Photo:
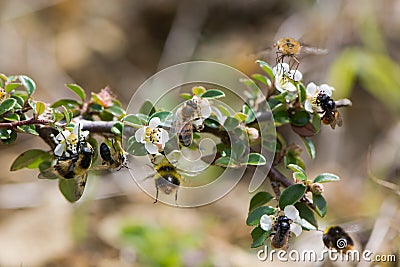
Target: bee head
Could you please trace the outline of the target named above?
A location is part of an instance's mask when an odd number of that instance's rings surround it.
[[[94,154],[93,150],[87,142],[84,142],[85,144],[86,145],[82,145],[81,148],[81,153],[88,156],[92,156]]]

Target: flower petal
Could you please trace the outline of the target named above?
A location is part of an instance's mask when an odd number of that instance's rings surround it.
[[[145,134],[145,130],[146,126],[144,127],[142,127],[138,129],[135,133],[135,138],[137,142],[144,143]]]
[[[290,226],[291,233],[292,231],[296,236],[297,238],[302,232],[302,228],[299,224],[293,223]]]
[[[145,145],[146,150],[151,154],[156,154],[158,151],[158,147],[154,144],[150,142],[146,142]]]
[[[282,77],[284,76],[278,75],[275,77],[275,81],[274,84],[277,90],[281,92],[285,92],[287,90],[284,87],[284,79],[286,78]]]
[[[154,130],[159,124],[160,126],[161,121],[159,117],[154,117],[150,120],[149,124],[149,128],[152,130]]]
[[[321,93],[328,94],[326,95],[331,96],[332,94],[332,90],[333,92],[334,88],[326,84],[321,84],[319,87],[319,92]]]
[[[303,75],[302,74],[300,71],[296,70],[290,70],[289,76],[295,81],[297,82],[298,81],[302,80]]]
[[[64,140],[68,138],[71,133],[71,132],[67,130],[63,130],[63,131],[59,133],[56,137],[57,140]]]
[[[62,156],[64,151],[65,151],[65,145],[63,144],[59,144],[55,147],[54,151],[54,155],[58,156],[58,157]]]
[[[203,118],[208,118],[211,114],[211,107],[209,101],[206,99],[202,99],[201,102],[200,106],[201,110],[201,114]]]
[[[315,83],[311,82],[307,85],[306,90],[307,96],[314,97],[317,93],[317,87]]]
[[[287,81],[287,85],[286,83],[285,89],[290,92],[296,92],[297,90],[296,86],[294,85],[289,81]]]
[[[73,134],[78,135],[78,132],[79,134],[82,130],[82,127],[80,123],[79,123],[75,124],[75,125],[73,129]]]
[[[271,217],[269,215],[265,214],[261,217],[260,222],[260,227],[265,231],[270,231],[272,228],[273,221]]]
[[[312,101],[310,99],[306,99],[304,106],[305,110],[311,113],[312,113],[314,112],[313,107]]]
[[[295,207],[294,205],[289,205],[285,207],[284,210],[285,215],[290,219],[294,221],[297,221],[299,218],[299,212]]]
[[[167,141],[168,143],[169,137],[169,135],[167,131],[163,129],[161,130],[160,143],[164,145]]]
[[[274,76],[278,75],[282,75],[289,72],[289,65],[286,63],[279,63],[274,67],[273,67],[272,71]]]

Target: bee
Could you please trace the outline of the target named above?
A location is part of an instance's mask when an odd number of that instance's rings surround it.
[[[334,248],[338,251],[347,252],[348,250],[352,250],[354,246],[354,243],[351,237],[344,231],[342,227],[338,226],[330,226],[325,229],[325,230],[322,237],[324,245],[329,248]]]
[[[298,56],[302,50],[306,53],[311,54],[326,54],[328,50],[312,47],[306,46],[302,44],[297,40],[293,38],[288,37],[284,38],[281,38],[272,46],[277,48],[276,55],[276,64],[283,63],[285,57],[289,57],[289,65],[291,69],[295,66],[297,71],[300,62]]]
[[[175,203],[177,203],[178,194],[178,190],[181,183],[182,177],[175,166],[164,156],[163,155],[161,159],[158,157],[151,160],[154,166],[155,173],[145,178],[154,177],[155,181],[156,193],[156,198],[154,202],[155,204],[158,200],[159,190],[168,195],[175,192]]]
[[[342,126],[343,122],[340,114],[337,110],[335,101],[326,94],[321,93],[317,96],[316,100],[316,104],[322,109],[322,113],[324,113],[323,117],[321,119],[324,124],[329,124],[333,130],[335,128],[337,124],[340,128]]]
[[[119,170],[124,167],[127,168],[127,162],[126,153],[121,146],[120,142],[113,139],[111,141],[111,147],[109,146],[105,143],[104,142],[101,144],[99,149],[101,158],[103,159],[102,166],[108,167]]]
[[[179,107],[176,113],[176,118],[174,124],[175,131],[178,132],[179,142],[184,146],[190,146],[192,142],[193,136],[193,127],[196,131],[200,131],[204,128],[204,124],[201,120],[201,113],[200,100],[196,95],[192,99],[185,101],[183,105]]]
[[[275,232],[271,241],[271,246],[276,249],[286,249],[288,244],[290,233],[290,224],[291,220],[288,217],[284,216],[280,216],[277,218],[277,222],[273,225],[273,229]]]
[[[94,156],[94,150],[92,146],[85,139],[80,137],[78,133],[77,142],[75,145],[69,144],[67,150],[63,155],[58,157],[55,165],[45,170],[39,174],[39,179],[50,179],[60,177],[66,179],[74,179],[73,196],[72,201],[76,201],[80,199],[84,191],[87,179],[89,169],[91,167]]]

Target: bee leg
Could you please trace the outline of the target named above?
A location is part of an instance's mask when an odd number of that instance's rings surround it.
[[[177,203],[178,195],[178,190],[176,190],[175,195],[175,203],[177,207],[178,205],[178,201]]]
[[[156,188],[156,197],[154,202],[152,203],[154,204],[158,202],[158,198],[159,192],[158,188]]]

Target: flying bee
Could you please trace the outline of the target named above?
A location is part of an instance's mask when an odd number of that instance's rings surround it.
[[[277,48],[276,55],[276,64],[284,62],[285,57],[289,58],[289,62],[288,62],[290,69],[294,69],[297,70],[300,63],[298,55],[302,51],[307,54],[321,55],[327,53],[326,49],[317,48],[308,46],[301,43],[297,40],[293,38],[288,37],[284,38],[281,38],[272,46]]]
[[[146,179],[154,176],[155,181],[156,193],[156,198],[154,204],[158,201],[159,190],[168,195],[175,192],[175,203],[177,203],[178,194],[178,190],[181,183],[182,177],[175,166],[168,160],[166,156],[162,155],[153,158],[151,160],[154,166],[155,173],[145,178]]]
[[[323,237],[322,237],[324,245],[329,248],[334,248],[338,251],[347,252],[348,250],[352,250],[354,246],[354,243],[351,237],[345,231],[342,227],[338,226],[328,226],[323,233]]]
[[[324,124],[329,124],[333,130],[335,128],[337,124],[340,128],[342,126],[343,122],[340,114],[337,110],[335,101],[328,95],[320,92],[316,98],[316,104],[322,109],[322,113],[324,113],[323,117],[321,119]]]
[[[74,137],[72,133],[70,140],[77,143],[66,143],[66,151],[60,156],[58,156],[56,164],[40,173],[39,176],[40,179],[51,179],[56,177],[60,177],[66,179],[74,179],[74,183],[72,201],[78,201],[83,194],[86,183],[89,169],[91,167],[94,156],[94,150],[90,143],[80,136],[79,132],[77,137]]]
[[[111,146],[107,145],[104,141],[100,146],[100,150],[99,148],[101,158],[103,159],[102,166],[108,167],[119,170],[124,167],[127,168],[127,162],[126,153],[121,146],[120,142],[116,140],[112,139],[111,142]]]
[[[286,249],[288,244],[290,233],[290,224],[291,220],[288,217],[284,216],[279,216],[273,226],[274,234],[273,232],[273,237],[271,241],[271,246],[276,249]]]
[[[204,127],[204,123],[201,117],[202,117],[200,103],[200,98],[195,95],[192,99],[185,101],[183,105],[179,107],[176,113],[176,118],[174,124],[175,131],[178,132],[179,142],[184,146],[190,146],[192,142],[193,136],[193,127],[197,131],[201,131]]]

